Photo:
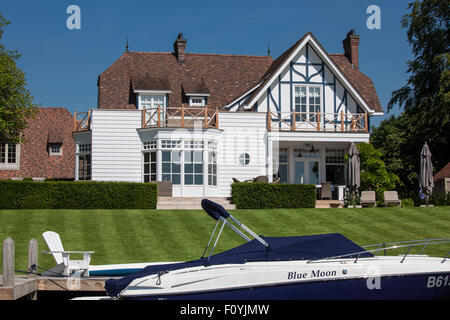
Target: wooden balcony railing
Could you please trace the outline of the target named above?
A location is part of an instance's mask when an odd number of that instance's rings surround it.
[[[367,113],[346,113],[342,112],[338,113],[306,112],[298,112],[294,111],[290,112],[277,112],[269,111],[267,115],[267,131],[308,131],[331,132],[368,132],[368,117]]]
[[[91,110],[84,112],[74,112],[74,126],[73,131],[88,131],[90,130],[91,116]]]
[[[219,122],[219,113],[218,109],[214,110],[204,107],[185,107],[173,108],[169,107],[165,108],[160,106],[156,108],[142,109],[142,128],[155,127],[194,127],[196,123],[200,123],[203,128],[218,128]]]

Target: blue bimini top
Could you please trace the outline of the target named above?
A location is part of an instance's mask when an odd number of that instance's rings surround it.
[[[107,294],[112,297],[116,296],[124,289],[135,279],[158,273],[163,272],[198,266],[204,266],[224,264],[242,264],[247,262],[264,261],[310,260],[350,254],[365,251],[365,250],[341,234],[330,234],[288,237],[260,237],[270,244],[269,248],[264,247],[259,241],[253,240],[234,248],[211,256],[209,261],[205,258],[185,262],[152,266],[149,266],[135,273],[119,279],[108,279],[105,283],[105,289]],[[363,257],[370,257],[374,255],[368,252],[364,252],[358,256]],[[356,255],[350,255],[347,257],[356,257]]]

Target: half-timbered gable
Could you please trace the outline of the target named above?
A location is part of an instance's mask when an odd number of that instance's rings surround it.
[[[379,114],[382,110],[372,83],[369,79],[353,66],[344,54],[328,54],[311,33],[308,33],[297,42],[276,60],[252,91],[232,102],[228,107],[229,111],[244,110],[250,110],[258,112],[269,112],[272,129],[306,130],[341,130],[341,125],[350,126],[356,118],[355,130],[365,131],[369,127],[370,115]]]

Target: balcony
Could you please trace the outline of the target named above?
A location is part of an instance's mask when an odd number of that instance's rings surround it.
[[[218,129],[219,121],[219,113],[218,109],[214,110],[202,107],[185,107],[184,106],[177,108],[172,108],[168,107],[166,108],[160,107],[142,110],[142,128],[148,128],[155,127],[159,128],[163,127],[168,128],[176,128],[193,127],[197,124],[204,128],[214,128]]]
[[[300,131],[333,132],[360,132],[368,133],[368,113],[346,113],[342,112],[338,113],[306,112],[298,112],[294,111],[290,112],[277,112],[269,111],[267,114],[267,131]]]
[[[74,124],[73,131],[76,132],[84,131],[88,131],[90,130],[91,118],[91,110],[84,112],[74,112]]]

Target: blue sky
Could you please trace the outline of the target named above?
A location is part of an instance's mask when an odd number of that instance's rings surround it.
[[[182,32],[187,40],[187,52],[230,54],[266,55],[269,43],[272,57],[276,58],[307,32],[311,31],[329,53],[343,53],[342,41],[349,30],[354,29],[360,36],[360,70],[372,78],[386,115],[372,119],[372,125],[378,125],[380,121],[399,110],[386,114],[386,108],[392,92],[405,84],[408,76],[406,61],[412,58],[411,50],[406,40],[406,30],[402,28],[400,20],[407,11],[407,4],[412,0],[364,0],[268,1],[262,0],[194,1],[143,1],[139,0],[115,1],[85,0],[59,1],[5,0],[0,5],[0,12],[11,23],[7,28],[1,41],[9,49],[17,49],[22,56],[18,63],[26,74],[29,88],[37,103],[44,107],[62,106],[72,111],[82,111],[97,107],[97,76],[124,53],[127,37],[131,51],[171,52],[173,43],[178,33]],[[81,30],[70,30],[66,27],[67,7],[74,4],[81,8]],[[369,5],[378,5],[381,10],[381,29],[369,30],[366,25],[367,15],[366,10]]]

